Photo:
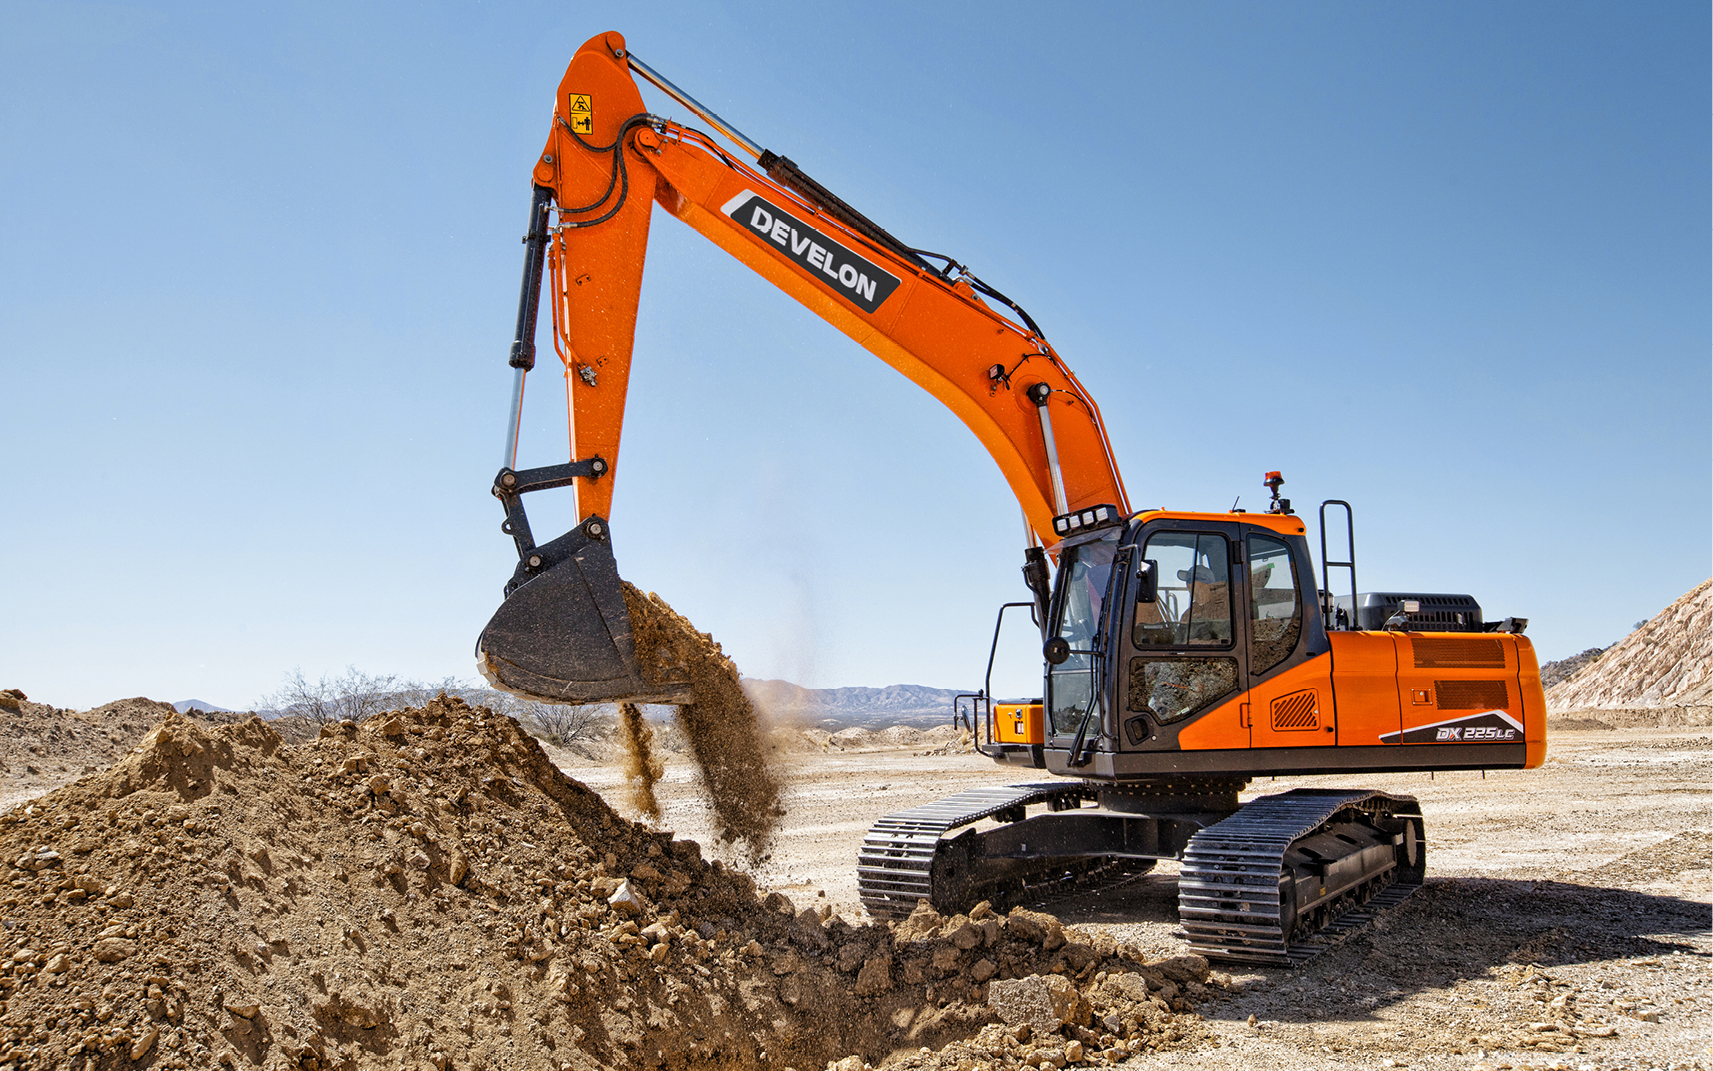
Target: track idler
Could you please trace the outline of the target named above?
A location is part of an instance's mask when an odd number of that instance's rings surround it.
[[[649,670],[640,665],[630,615],[625,602],[606,520],[594,514],[560,537],[540,546],[534,545],[519,496],[528,491],[563,485],[578,476],[587,476],[601,461],[588,461],[524,471],[500,470],[493,491],[507,507],[507,520],[501,528],[517,542],[520,562],[505,590],[505,600],[477,639],[478,671],[497,688],[527,698],[554,703],[630,702],[684,704],[694,701],[686,673]]]

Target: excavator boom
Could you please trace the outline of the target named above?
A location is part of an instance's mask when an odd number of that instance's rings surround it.
[[[684,695],[683,685],[637,665],[606,524],[615,480],[652,204],[657,203],[943,402],[986,446],[1021,505],[1027,526],[1050,549],[1090,509],[1124,517],[1130,510],[1097,405],[1024,311],[951,259],[911,248],[779,156],[758,146],[630,55],[621,35],[606,32],[580,47],[558,89],[550,135],[536,163],[519,325],[511,357],[517,380],[506,462],[495,482],[521,559],[502,606],[477,645],[482,672],[497,686],[538,698],[581,701],[638,699],[667,702]],[[540,299],[547,300],[570,399],[569,462],[522,472],[515,467],[515,432],[525,377],[534,364],[534,327]],[[533,543],[520,497],[530,489],[575,485],[579,528],[541,547]],[[633,68],[755,155],[753,164],[723,149],[710,135],[645,112]],[[1009,306],[1022,322],[1002,313],[995,304]]]

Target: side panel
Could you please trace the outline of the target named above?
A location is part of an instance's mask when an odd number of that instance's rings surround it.
[[[1396,638],[1387,633],[1333,631],[1327,634],[1331,648],[1332,682],[1339,713],[1339,729],[1336,738],[1338,746],[1395,744],[1402,725]]]
[[[1247,696],[1251,747],[1263,748],[1323,746],[1336,740],[1338,719],[1335,715],[1333,683],[1333,662],[1330,655],[1320,655],[1274,676],[1251,688]]]
[[[1544,762],[1546,751],[1546,708],[1537,657],[1529,640],[1518,635],[1515,640],[1519,669],[1519,689],[1524,717],[1527,759],[1526,768],[1537,768]]]
[[[1526,741],[1515,637],[1505,634],[1397,633],[1398,685],[1403,711],[1401,733],[1381,740],[1410,746],[1431,743],[1514,744]]]

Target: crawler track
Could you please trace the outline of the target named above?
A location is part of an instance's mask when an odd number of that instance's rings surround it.
[[[858,855],[858,885],[861,902],[873,918],[900,918],[909,915],[920,899],[933,899],[933,865],[943,834],[1002,813],[1041,803],[1075,806],[1095,792],[1077,783],[1053,782],[976,788],[921,806],[886,816],[871,826]]]
[[[1307,837],[1340,829],[1379,828],[1419,821],[1419,806],[1413,798],[1372,791],[1301,789],[1252,801],[1235,814],[1197,833],[1186,848],[1180,872],[1179,912],[1184,931],[1196,952],[1223,959],[1290,965],[1312,958],[1382,909],[1399,903],[1420,887],[1421,845],[1408,866],[1390,865],[1361,874],[1361,880],[1331,898],[1284,915],[1292,898],[1282,893],[1292,878],[1286,854]]]

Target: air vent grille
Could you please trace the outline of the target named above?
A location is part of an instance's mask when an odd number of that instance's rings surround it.
[[[1437,707],[1443,710],[1475,710],[1504,709],[1508,707],[1508,690],[1504,681],[1434,681]]]
[[[1318,729],[1318,696],[1315,690],[1304,690],[1284,696],[1274,701],[1271,706],[1271,721],[1274,731],[1295,731]]]
[[[1496,638],[1412,638],[1411,642],[1415,668],[1485,668],[1502,669],[1506,667],[1503,641]]]

